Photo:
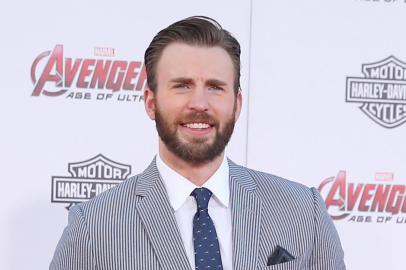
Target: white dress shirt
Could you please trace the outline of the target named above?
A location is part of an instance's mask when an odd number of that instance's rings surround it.
[[[193,218],[197,210],[195,198],[190,195],[193,190],[199,187],[172,169],[162,160],[158,154],[156,160],[157,167],[159,171],[167,191],[170,203],[174,211],[175,216],[188,258],[193,269],[195,269],[195,261],[193,239]],[[204,183],[202,187],[208,188],[213,194],[209,202],[208,209],[209,214],[213,221],[215,226],[219,242],[222,263],[225,270],[232,270],[232,235],[231,212],[229,205],[229,198],[230,194],[229,187],[229,166],[226,158],[224,158],[218,170]]]

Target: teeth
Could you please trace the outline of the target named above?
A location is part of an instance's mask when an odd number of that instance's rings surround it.
[[[186,127],[194,129],[198,129],[209,128],[210,126],[209,124],[203,123],[189,123],[184,125],[186,126]]]

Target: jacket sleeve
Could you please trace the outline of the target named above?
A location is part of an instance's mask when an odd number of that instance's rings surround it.
[[[65,229],[60,240],[59,241],[49,268],[51,270],[96,270],[89,234],[82,210],[79,204],[71,208],[69,212],[68,225]]]
[[[323,200],[318,192],[314,187],[312,189],[314,200],[315,236],[313,250],[309,265],[309,269],[314,270],[344,270],[346,269],[344,261],[344,254],[338,234],[331,218],[328,213]]]

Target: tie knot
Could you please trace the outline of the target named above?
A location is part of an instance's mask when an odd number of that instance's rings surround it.
[[[199,211],[202,210],[204,210],[208,208],[208,203],[212,195],[212,193],[209,189],[202,187],[204,188],[198,188],[194,189],[191,195],[195,197],[197,203],[197,207]]]

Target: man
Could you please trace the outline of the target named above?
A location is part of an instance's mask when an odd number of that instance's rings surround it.
[[[212,19],[204,17],[192,17],[175,23],[159,32],[154,38],[145,53],[148,87],[144,93],[146,113],[155,121],[159,137],[159,153],[145,171],[88,202],[78,205],[71,209],[68,224],[57,247],[49,269],[55,270],[92,269],[152,269],[172,269],[176,270],[205,269],[236,269],[240,270],[261,269],[345,269],[343,253],[337,233],[320,196],[316,190],[278,177],[242,167],[225,158],[224,151],[240,113],[242,100],[240,89],[240,47],[238,41]]]

